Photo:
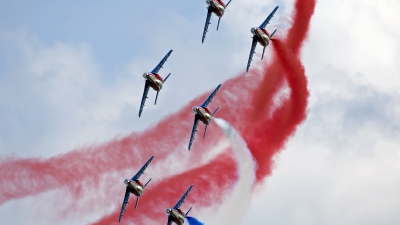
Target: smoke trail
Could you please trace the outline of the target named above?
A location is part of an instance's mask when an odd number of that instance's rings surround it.
[[[182,193],[176,191],[190,185],[190,181],[195,185],[186,202],[189,204],[181,207],[191,207],[191,199],[196,199],[194,209],[195,210],[202,206],[210,206],[212,201],[213,206],[219,202],[223,201],[222,205],[219,209],[217,215],[218,224],[239,224],[243,217],[246,209],[250,204],[252,187],[255,181],[255,163],[253,158],[244,141],[240,136],[228,123],[221,119],[216,118],[214,121],[220,127],[230,144],[233,154],[234,162],[226,151],[216,157],[207,164],[195,169],[162,181],[161,183],[155,183],[146,190],[146,196],[150,196],[152,200],[143,200],[135,211],[128,206],[122,222],[128,221],[132,220],[139,224],[143,223],[150,217],[153,222],[161,222],[166,219],[163,209],[159,206],[170,207],[176,203]],[[116,223],[120,209],[116,208],[114,212],[95,223],[99,225]],[[227,197],[223,191],[228,189],[233,186],[233,190]],[[232,182],[237,179],[237,184]],[[232,168],[236,166],[236,170]],[[168,186],[168,190],[164,189]]]
[[[23,159],[12,157],[0,158],[0,205],[9,200],[37,194],[52,189],[65,187],[70,190],[81,190],[77,188],[71,188],[71,184],[78,185],[84,180],[89,177],[95,180],[100,178],[103,174],[112,170],[118,171],[126,169],[132,169],[140,166],[140,161],[144,160],[150,155],[156,154],[158,159],[163,159],[174,150],[180,151],[185,148],[188,129],[190,132],[192,120],[190,113],[190,107],[202,101],[209,93],[205,93],[188,104],[178,112],[159,122],[156,127],[151,127],[141,134],[134,133],[122,138],[118,138],[105,144],[79,148],[69,153],[47,159],[33,158]],[[271,66],[266,65],[265,70],[269,74],[265,77],[265,72],[261,74],[257,71],[249,73],[248,78],[244,78],[243,74],[224,83],[223,87],[215,99],[221,107],[220,114],[243,133],[247,133],[247,129],[251,130],[254,125],[240,118],[258,118],[253,115],[259,112],[265,116],[271,108],[272,97],[282,83],[284,78],[275,59]],[[288,31],[287,45],[296,55],[305,37],[315,4],[315,0],[296,0],[293,27]],[[263,163],[265,159],[264,149],[250,148],[260,167],[257,173],[258,180],[262,179],[269,171],[270,162]],[[207,140],[201,143],[201,148],[207,148],[215,144],[218,140],[218,135],[211,128]],[[229,106],[247,102],[252,99],[252,104],[242,104],[242,110],[230,110]],[[199,144],[195,144],[192,153],[197,154],[201,152],[198,148]],[[199,155],[190,158],[188,164],[198,161]],[[266,118],[261,117],[255,121],[259,123]],[[27,183],[23,186],[19,185],[21,180]],[[259,87],[253,93],[254,87]],[[132,158],[138,159],[132,162]]]
[[[193,217],[188,217],[190,216],[186,217],[187,221],[188,219],[189,225],[203,225],[205,224],[199,221],[195,218]]]
[[[227,198],[219,209],[217,213],[219,215],[217,224],[228,224],[226,225],[240,224],[250,204],[252,189],[255,182],[255,169],[256,165],[251,153],[247,147],[247,145],[238,132],[228,123],[225,120],[216,118],[215,121],[221,129],[232,147],[232,151],[237,165],[238,180],[234,187],[233,191]]]
[[[193,206],[191,213],[195,213],[198,208],[210,206],[212,204],[217,204],[222,201],[222,197],[224,197],[224,190],[229,189],[237,178],[235,167],[235,162],[232,158],[230,153],[227,148],[225,151],[206,164],[196,168],[160,181],[150,185],[141,199],[138,208],[134,210],[134,204],[128,204],[121,223],[134,222],[137,224],[157,224],[166,223],[167,217],[165,213],[165,208],[170,208],[175,205],[182,195],[192,183],[194,186],[181,208],[184,212],[191,206]],[[118,193],[108,194],[104,202],[100,201],[96,201],[97,204],[109,204],[110,200],[114,199],[118,200],[118,205],[112,213],[102,218],[93,224],[102,225],[118,224],[118,217],[124,192],[123,182],[120,183],[122,188]],[[108,190],[103,190],[99,193],[105,192],[106,194]]]
[[[293,16],[293,24],[284,43],[285,47],[285,51],[279,53],[280,57],[274,59],[271,65],[264,70],[268,72],[268,76],[264,76],[256,90],[251,101],[253,108],[247,112],[250,125],[243,127],[236,126],[246,141],[258,165],[258,169],[256,173],[257,181],[260,182],[271,172],[272,158],[275,153],[282,149],[285,143],[295,130],[295,127],[305,119],[305,116],[297,116],[306,114],[306,104],[295,104],[289,99],[294,99],[295,102],[307,102],[308,95],[306,78],[303,70],[301,74],[291,74],[288,64],[283,61],[282,54],[290,54],[292,62],[296,61],[298,65],[302,65],[299,58],[299,52],[304,40],[307,35],[311,18],[314,12],[315,4],[315,0],[297,0],[295,3],[295,10]],[[272,106],[272,100],[274,96],[283,83],[285,78],[293,81],[293,76],[300,77],[302,82],[297,85],[292,82],[288,83],[291,90],[289,98],[284,101],[280,106],[275,109]],[[275,43],[280,41],[274,38],[272,45],[275,51]],[[272,111],[272,117],[265,117]],[[293,120],[293,117],[297,117],[297,120]],[[259,116],[264,115],[264,118]],[[302,99],[299,100],[300,95]]]
[[[174,170],[170,168],[170,160],[177,160],[177,154],[185,152],[193,119],[190,108],[202,101],[210,93],[206,93],[194,100],[180,110],[142,133],[133,133],[125,137],[120,137],[106,144],[82,147],[66,154],[48,159],[32,158],[24,159],[9,157],[0,159],[0,205],[9,200],[36,194],[49,190],[60,188],[73,194],[76,201],[87,189],[93,192],[105,193],[109,201],[95,201],[99,205],[120,205],[121,193],[107,193],[107,187],[100,190],[94,181],[111,172],[136,169],[151,155],[157,155],[152,165],[167,173],[167,178],[150,186],[140,203],[140,207],[133,213],[124,215],[124,221],[146,221],[147,217],[161,222],[165,218],[164,211],[154,208],[167,202],[169,207],[179,198],[181,185],[196,183],[190,197],[197,200],[196,206],[208,206],[220,203],[223,194],[232,187],[233,181],[237,178],[235,174],[234,161],[226,154],[221,155],[222,159],[215,159],[208,163],[202,164],[202,153],[216,144],[222,138],[217,129],[209,129],[210,135],[205,139],[196,139],[193,150],[190,155],[178,160],[185,172],[179,171],[172,177]],[[296,126],[305,119],[308,94],[304,71],[298,58],[299,50],[306,36],[309,24],[315,5],[315,0],[296,0],[293,25],[289,32],[284,44],[279,43],[275,46],[276,40],[273,41],[274,51],[277,56],[271,65],[264,65],[264,71],[250,72],[245,78],[243,74],[224,83],[222,88],[214,100],[221,108],[219,115],[227,120],[240,131],[258,164],[257,181],[261,181],[270,173],[273,155],[280,150],[295,130]],[[280,89],[286,77],[291,91],[290,96],[274,110],[272,106],[272,98]],[[99,220],[98,224],[111,224],[118,219],[119,208],[113,213]],[[232,110],[232,106],[239,106],[238,110]],[[212,173],[211,169],[222,173]],[[25,185],[20,185],[22,179]]]

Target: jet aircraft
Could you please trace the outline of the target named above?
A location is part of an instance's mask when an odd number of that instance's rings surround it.
[[[135,206],[135,210],[136,209],[140,198],[143,193],[144,189],[151,180],[151,178],[144,186],[139,180],[140,176],[142,175],[154,157],[153,155],[142,167],[136,174],[136,175],[131,178],[133,179],[125,179],[124,183],[125,183],[126,187],[127,185],[125,195],[121,210],[119,217],[119,222],[120,222],[126,207],[130,196],[130,192],[131,193],[138,197],[137,198]]]
[[[171,73],[169,74],[163,79],[158,73],[161,68],[163,68],[164,63],[165,63],[172,52],[174,50],[170,50],[167,54],[151,72],[145,72],[143,75],[144,79],[146,80],[143,94],[140,107],[139,114],[139,118],[141,115],[147,98],[148,92],[151,86],[157,92],[154,105],[155,104],[156,104],[158,96],[159,93],[163,86],[163,85],[170,75]]]
[[[192,130],[188,148],[189,151],[190,149],[194,139],[195,132],[197,132],[197,128],[199,120],[200,120],[206,125],[203,137],[204,138],[206,134],[207,128],[211,121],[214,114],[218,111],[219,107],[212,113],[210,111],[207,107],[208,105],[212,100],[219,88],[220,88],[221,84],[219,84],[216,88],[204,102],[199,106],[194,106],[192,109],[195,115],[194,124]]]
[[[279,7],[278,5],[270,14],[266,19],[259,27],[255,27],[251,28],[251,32],[253,35],[253,39],[250,53],[246,70],[248,73],[252,59],[258,41],[263,46],[263,48],[264,46],[261,60],[262,60],[264,55],[265,49],[268,45],[270,41],[270,40],[276,31],[276,29],[275,29],[270,36],[268,32],[267,32],[265,28]]]
[[[184,219],[185,219],[192,208],[192,207],[184,214],[180,208],[180,207],[191,190],[193,186],[192,184],[178,202],[172,209],[168,208],[166,209],[166,213],[168,217],[168,220],[167,225],[171,225],[172,223],[173,222],[177,224],[177,225],[181,225],[184,223]]]
[[[225,11],[227,6],[230,4],[231,0],[225,5],[221,0],[206,0],[206,4],[209,6],[205,7],[208,9],[207,14],[205,25],[202,38],[202,43],[204,43],[204,40],[206,36],[206,32],[208,32],[208,27],[210,23],[211,15],[213,13],[220,18],[218,19],[217,32],[218,30],[218,29],[221,17],[222,17]]]

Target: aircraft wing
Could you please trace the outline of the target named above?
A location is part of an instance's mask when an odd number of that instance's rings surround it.
[[[208,10],[206,20],[203,33],[202,39],[202,43],[203,43],[206,36],[206,32],[207,33],[210,22],[210,20],[212,12],[212,7],[210,6],[209,5]]]
[[[255,54],[255,50],[257,43],[257,38],[255,34],[253,37],[253,39],[251,49],[249,56],[248,62],[246,70],[248,73],[248,71],[250,67],[253,56],[254,52]]]
[[[143,174],[145,170],[148,166],[154,157],[153,155],[142,167],[136,174],[132,179],[133,180],[138,180],[142,174]]]
[[[193,186],[192,184],[185,193],[178,202],[173,208],[176,209],[180,208],[180,207],[189,193],[191,190]]]
[[[264,29],[271,19],[279,7],[280,6],[276,6],[275,8],[265,20],[259,27],[259,28]]]
[[[170,216],[168,216],[168,220],[167,225],[172,225],[172,221]]]
[[[139,117],[141,116],[143,109],[144,108],[147,97],[149,90],[150,86],[150,82],[147,80],[146,80],[143,94],[140,107],[139,113]]]
[[[195,134],[197,130],[196,130],[198,125],[199,119],[200,119],[198,115],[196,113],[193,126],[191,134],[189,143],[188,150],[190,150],[192,144],[194,139]]]
[[[151,73],[155,74],[153,73],[158,73],[158,72],[162,67],[167,60],[170,55],[171,54],[173,50],[170,50],[167,54],[159,63],[151,72]]]
[[[126,190],[124,199],[120,213],[119,218],[119,222],[120,222],[123,215],[125,211],[126,206],[128,203],[129,198],[130,194],[129,187],[127,187]]]
[[[205,108],[206,107],[207,107],[210,102],[211,102],[213,97],[214,97],[221,85],[220,83],[216,88],[209,96],[201,105],[201,107]]]

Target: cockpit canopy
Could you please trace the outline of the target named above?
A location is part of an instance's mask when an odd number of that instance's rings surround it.
[[[149,73],[146,72],[143,74],[143,78],[146,79],[147,79],[147,74]]]
[[[256,28],[252,27],[254,28],[251,28],[251,32],[254,36],[255,34]]]
[[[169,217],[171,210],[170,208],[169,208],[166,209],[166,213]]]
[[[127,178],[126,180],[125,178],[124,182],[128,187],[128,184],[129,180]]]
[[[197,114],[197,107],[195,105],[192,109],[192,111],[195,113],[193,114]]]

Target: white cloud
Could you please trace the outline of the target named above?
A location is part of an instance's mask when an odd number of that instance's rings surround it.
[[[271,177],[267,178],[264,187],[260,187],[253,199],[253,204],[247,217],[243,224],[375,224],[379,223],[390,224],[397,224],[400,218],[397,212],[400,208],[400,198],[397,193],[400,188],[399,152],[400,124],[398,120],[400,113],[399,93],[382,91],[379,87],[352,82],[351,78],[343,72],[328,66],[318,74],[319,80],[311,85],[331,86],[325,90],[311,91],[314,98],[307,121],[300,127],[284,151],[276,157],[275,169]],[[347,90],[344,94],[341,90]]]
[[[249,31],[252,26],[258,26],[275,5],[281,6],[272,23],[271,30],[277,25],[282,29],[288,27],[293,1],[273,2],[256,0],[242,1],[233,0],[221,22],[219,31],[215,31],[217,19],[213,18],[205,43],[201,45],[201,33],[207,12],[203,7],[202,18],[190,17],[170,4],[169,9],[155,9],[154,18],[148,18],[147,23],[159,26],[129,27],[135,36],[140,36],[148,42],[136,44],[139,50],[151,42],[152,49],[136,51],[136,55],[128,64],[116,65],[110,70],[105,70],[103,64],[99,64],[90,41],[75,43],[55,40],[46,44],[33,33],[21,31],[1,31],[2,50],[10,64],[7,73],[0,76],[0,151],[2,155],[16,153],[21,156],[49,156],[68,151],[83,144],[106,141],[118,134],[143,129],[169,113],[173,112],[195,96],[244,70],[251,44]],[[396,224],[400,219],[397,213],[400,208],[397,191],[400,187],[398,142],[400,105],[398,100],[400,51],[399,47],[400,31],[399,2],[394,0],[353,2],[341,0],[336,2],[318,1],[308,40],[303,50],[303,60],[309,78],[311,94],[309,118],[300,128],[283,153],[277,156],[276,167],[271,177],[267,178],[265,186],[259,188],[244,224]],[[136,117],[143,87],[142,73],[152,69],[170,48],[175,50],[160,74],[173,73],[160,95],[158,105],[152,105],[155,94],[151,92],[142,119]],[[1,207],[3,216],[43,197],[39,195],[32,199],[13,201]],[[255,57],[252,67],[256,67],[259,58]],[[272,56],[270,48],[266,53],[268,59]],[[121,18],[121,24],[130,22]],[[159,22],[160,17],[169,20]],[[172,12],[180,15],[168,15]]]
[[[112,124],[118,120],[123,109],[138,102],[139,98],[131,97],[132,82],[126,82],[127,77],[123,82],[117,79],[114,83],[102,83],[103,75],[98,65],[94,62],[90,48],[85,44],[73,45],[57,42],[49,46],[45,46],[34,36],[22,31],[2,32],[2,38],[11,43],[17,43],[16,47],[11,49],[19,56],[13,63],[9,72],[1,78],[1,101],[3,118],[1,126],[5,128],[2,134],[3,140],[8,139],[3,145],[1,151],[3,153],[17,152],[21,155],[51,155],[71,150],[76,146],[95,141],[108,139],[120,131]]]

